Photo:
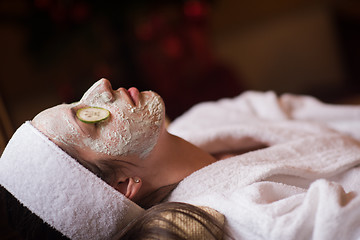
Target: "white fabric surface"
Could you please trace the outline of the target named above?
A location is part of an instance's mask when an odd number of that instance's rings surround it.
[[[225,215],[230,233],[236,239],[325,239],[360,239],[360,167],[360,106],[338,106],[324,104],[313,98],[305,96],[285,95],[278,97],[272,92],[247,92],[236,98],[199,104],[173,122],[169,128],[170,132],[183,138],[211,153],[240,150],[265,144],[269,147],[222,160],[203,168],[184,179],[169,197],[168,201],[180,201],[214,208]]]
[[[128,199],[85,168],[63,151],[31,125],[30,122],[26,122],[15,133],[6,147],[0,159],[0,184],[11,193],[24,205],[50,225],[71,239],[79,240],[100,239],[115,239],[120,230],[135,217],[141,214],[144,210]]]

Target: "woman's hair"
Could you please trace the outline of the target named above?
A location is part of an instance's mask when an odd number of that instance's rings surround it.
[[[188,240],[216,240],[223,239],[224,235],[228,235],[224,229],[224,216],[210,208],[202,208],[189,204],[177,202],[167,202],[155,206],[147,210],[144,214],[133,221],[124,229],[120,238],[122,240],[138,239],[141,240],[157,239]]]

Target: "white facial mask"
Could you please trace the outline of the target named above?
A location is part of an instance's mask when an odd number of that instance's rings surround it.
[[[104,80],[99,80],[86,92],[80,102],[68,105],[60,105],[50,109],[46,110],[35,117],[33,121],[48,133],[46,134],[55,141],[60,142],[65,146],[90,149],[96,153],[106,154],[113,157],[135,155],[144,158],[149,154],[156,144],[160,133],[164,118],[164,105],[160,96],[153,92],[149,91],[140,93],[140,101],[136,106],[132,106],[128,101],[127,97],[124,92],[114,91],[115,92],[104,91]],[[73,115],[74,113],[68,110],[72,108],[76,109],[82,106],[102,107],[110,111],[111,115],[106,121],[96,124],[96,136],[84,133],[79,128],[74,125]],[[95,126],[86,126],[86,123],[79,124],[85,124],[85,128]]]

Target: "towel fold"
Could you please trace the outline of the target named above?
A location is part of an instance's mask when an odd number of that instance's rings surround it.
[[[71,239],[85,240],[92,239],[115,239],[120,230],[125,226],[135,217],[145,211],[85,168],[32,126],[30,122],[26,122],[16,131],[6,147],[0,159],[0,184],[30,210],[60,232]]]
[[[211,153],[226,151],[238,150],[255,147],[259,145],[272,145],[290,141],[295,139],[317,135],[334,131],[338,131],[354,138],[360,140],[360,106],[345,106],[325,104],[310,96],[306,96],[286,94],[279,97],[273,92],[262,92],[248,91],[232,99],[225,99],[215,102],[206,102],[196,105],[183,115],[176,119],[169,127],[169,132],[185,139]]]

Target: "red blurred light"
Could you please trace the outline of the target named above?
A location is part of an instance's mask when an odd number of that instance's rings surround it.
[[[169,36],[165,38],[163,42],[163,47],[165,54],[169,57],[174,58],[178,58],[182,56],[183,51],[180,39],[177,37],[173,36]]]
[[[83,3],[75,3],[72,9],[72,18],[77,22],[81,22],[87,19],[89,15],[89,8],[87,4]]]
[[[202,17],[207,13],[205,5],[199,1],[195,1],[191,0],[186,2],[184,8],[184,12],[187,17],[193,17],[197,18],[198,17]]]
[[[149,40],[153,37],[154,31],[152,24],[150,22],[146,22],[138,25],[135,30],[136,36],[141,40],[145,41]]]
[[[50,0],[34,0],[34,3],[35,7],[36,7],[40,9],[47,9],[50,5]]]

